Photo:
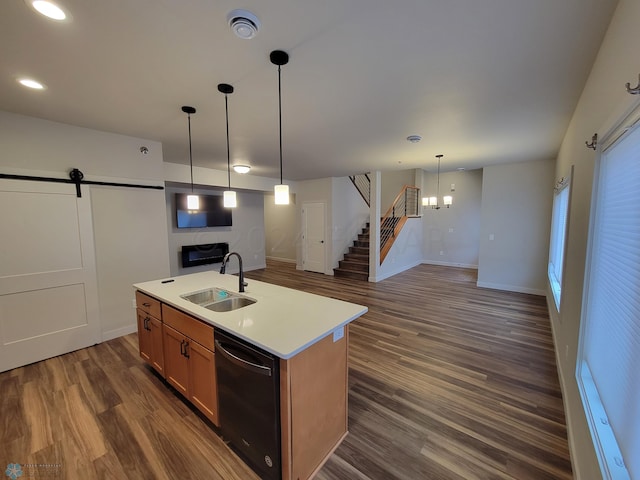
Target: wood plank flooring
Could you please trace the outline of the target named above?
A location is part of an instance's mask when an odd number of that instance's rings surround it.
[[[421,265],[375,285],[295,270],[292,264],[270,261],[266,269],[246,273],[248,283],[255,279],[367,305],[370,311],[350,325],[349,435],[317,476],[316,480],[451,479],[572,479],[561,394],[558,382],[548,316],[544,297],[476,288],[475,270]],[[257,478],[219,438],[214,427],[190,406],[138,357],[136,334],[132,334],[72,353],[0,374],[0,469],[13,462],[27,465],[33,478],[100,479],[191,479],[253,480]]]

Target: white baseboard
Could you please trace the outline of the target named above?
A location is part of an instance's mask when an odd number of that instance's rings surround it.
[[[296,263],[296,260],[294,259],[285,258],[270,256],[266,256],[267,261],[268,260],[272,260],[284,262],[289,263]]]
[[[541,296],[545,296],[547,294],[544,290],[518,286],[510,285],[497,284],[486,282],[482,282],[478,281],[477,286],[482,288],[486,288],[507,291],[537,295]]]
[[[133,323],[130,325],[107,331],[102,331],[102,341],[106,341],[123,336],[133,333],[137,331],[137,323]]]
[[[453,267],[464,268],[468,268],[477,270],[479,265],[475,264],[467,264],[461,263],[445,262],[439,261],[423,260],[422,264],[426,264],[433,265]]]
[[[401,266],[391,271],[383,273],[384,274],[373,276],[375,277],[369,276],[368,281],[375,283],[403,272],[423,263],[421,261],[417,261],[407,265]]]

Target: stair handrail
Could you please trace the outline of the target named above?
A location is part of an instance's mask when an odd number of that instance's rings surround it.
[[[367,173],[354,175],[349,176],[349,178],[358,191],[368,207],[370,207],[370,197],[371,183],[369,175]]]
[[[393,244],[395,238],[400,231],[409,216],[419,215],[419,208],[420,190],[417,186],[404,185],[401,191],[399,192],[394,201],[382,218],[380,224],[380,265]]]

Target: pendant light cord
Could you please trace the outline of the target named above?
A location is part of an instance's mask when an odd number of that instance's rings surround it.
[[[282,118],[281,95],[281,67],[282,66],[278,65],[278,84],[279,106],[279,140],[280,162],[280,184],[283,185],[282,170]]]
[[[231,190],[230,183],[230,150],[229,133],[229,129],[228,106],[228,97],[226,93],[225,96],[225,100],[226,122],[226,133],[227,151],[227,155],[228,177],[228,186],[229,190]]]
[[[441,159],[439,157],[438,162],[437,183],[437,196],[436,205],[439,206],[439,192],[440,174],[440,161]]]
[[[192,151],[191,131],[190,114],[188,114],[188,115],[188,124],[189,146],[190,165],[191,187],[191,191],[193,194],[193,172]]]

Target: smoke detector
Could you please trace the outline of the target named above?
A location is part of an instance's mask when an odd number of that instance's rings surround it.
[[[252,39],[257,35],[260,27],[260,23],[257,17],[249,11],[238,9],[239,10],[234,10],[228,14],[227,18],[231,29],[235,35],[242,39]]]

